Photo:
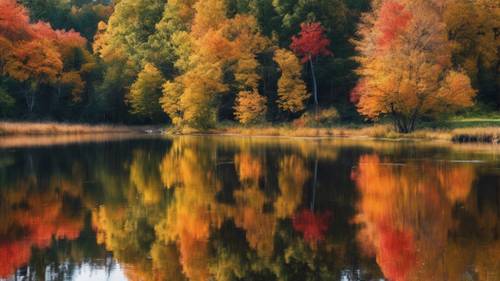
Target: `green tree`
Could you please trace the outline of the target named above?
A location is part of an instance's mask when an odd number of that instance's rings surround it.
[[[127,99],[131,106],[131,112],[139,116],[147,118],[153,121],[160,121],[163,114],[159,101],[162,94],[162,85],[164,80],[159,70],[154,65],[147,63],[139,74],[137,80],[133,83]]]

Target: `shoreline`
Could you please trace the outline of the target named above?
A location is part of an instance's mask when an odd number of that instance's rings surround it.
[[[291,138],[319,138],[358,139],[396,141],[436,141],[452,143],[456,144],[465,143],[500,144],[500,127],[463,128],[451,129],[433,129],[427,128],[419,129],[411,133],[405,134],[399,133],[393,130],[391,126],[387,125],[373,125],[358,128],[354,127],[341,127],[319,128],[302,127],[298,128],[281,126],[259,127],[224,127],[203,131],[188,129],[177,130],[172,128],[166,130],[166,134],[171,136],[180,135],[232,136],[249,137],[268,137]]]
[[[459,128],[453,129],[441,128],[437,129],[423,128],[407,134],[398,133],[389,125],[353,126],[323,127],[322,128],[281,126],[257,126],[253,127],[231,126],[222,126],[218,128],[203,131],[189,128],[178,129],[164,126],[136,126],[101,124],[96,125],[48,122],[27,122],[5,121],[0,123],[0,138],[11,137],[36,137],[67,136],[117,134],[140,134],[149,135],[154,134],[171,136],[186,135],[225,136],[258,137],[301,138],[339,138],[400,141],[439,141],[453,143],[477,143],[500,144],[500,127]]]

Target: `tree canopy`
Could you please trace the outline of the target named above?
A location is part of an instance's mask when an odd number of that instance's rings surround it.
[[[370,0],[301,1],[293,0],[195,0],[183,1],[129,0],[113,1],[49,0],[0,0],[0,87],[4,91],[1,115],[11,118],[44,118],[68,121],[79,120],[136,123],[170,123],[174,125],[202,128],[214,127],[220,121],[236,121],[244,124],[264,122],[290,122],[314,108],[318,119],[318,111],[336,108],[341,120],[357,122],[390,117],[400,132],[412,131],[421,118],[434,119],[476,105],[494,110],[500,108],[498,34],[500,9],[495,0],[448,0],[444,1]],[[303,64],[297,65],[295,55]]]

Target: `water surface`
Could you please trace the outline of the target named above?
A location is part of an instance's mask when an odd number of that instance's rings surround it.
[[[213,137],[179,137],[175,138],[119,139],[70,144],[44,145],[3,146],[0,150],[0,279],[13,280],[341,280],[500,280],[500,158],[494,150],[419,143],[331,140],[298,140],[263,138]]]

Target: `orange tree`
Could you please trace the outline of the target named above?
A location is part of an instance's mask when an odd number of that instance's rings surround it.
[[[350,99],[357,104],[358,112],[369,119],[376,119],[385,115],[390,115],[398,132],[407,133],[413,131],[418,119],[423,116],[434,116],[439,113],[452,112],[472,105],[475,92],[472,88],[469,77],[460,70],[453,69],[451,61],[452,49],[440,11],[440,6],[424,1],[406,1],[397,2],[389,0],[381,2],[371,13],[364,15],[358,33],[360,39],[354,41],[359,54],[356,58],[360,65],[357,71],[361,78]]]

